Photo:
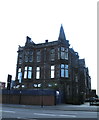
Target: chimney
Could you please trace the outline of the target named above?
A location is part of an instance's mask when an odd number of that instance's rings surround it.
[[[48,43],[48,40],[45,40],[45,43]]]

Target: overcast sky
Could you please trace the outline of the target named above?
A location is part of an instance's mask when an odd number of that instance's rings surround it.
[[[67,39],[71,45],[70,47],[73,47],[75,51],[79,53],[80,58],[85,58],[86,65],[89,69],[89,73],[91,77],[92,81],[92,89],[96,89],[97,87],[97,0],[1,0],[0,3],[0,53],[1,57],[0,62],[0,81],[7,81],[7,75],[10,74],[13,76],[12,79],[15,80],[16,69],[17,59],[17,55],[18,45],[24,46],[26,41],[26,36],[27,36],[31,37],[34,42],[37,43],[43,43],[47,39],[50,41],[58,40],[59,30],[62,23],[64,28],[65,34]]]

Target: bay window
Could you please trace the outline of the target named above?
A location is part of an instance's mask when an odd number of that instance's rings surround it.
[[[58,48],[58,59],[61,59],[68,60],[68,48],[63,47],[59,47],[61,48]]]
[[[61,64],[61,77],[69,78],[67,77],[69,77],[68,72],[68,65],[66,64]]]

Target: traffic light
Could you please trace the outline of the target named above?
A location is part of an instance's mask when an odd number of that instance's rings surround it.
[[[8,73],[7,84],[7,89],[10,90],[11,84],[12,75],[9,75]]]

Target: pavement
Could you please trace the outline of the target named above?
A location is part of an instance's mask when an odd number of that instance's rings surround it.
[[[71,111],[88,111],[92,112],[90,111],[95,112],[99,112],[99,106],[90,106],[90,104],[88,103],[84,103],[86,104],[78,105],[73,105],[67,104],[63,104],[52,106],[43,106],[43,107],[39,105],[26,105],[12,104],[0,104],[0,107],[1,105],[3,109],[3,106],[11,107],[14,108],[14,107],[17,108],[32,109],[37,109],[52,110],[56,110]]]

